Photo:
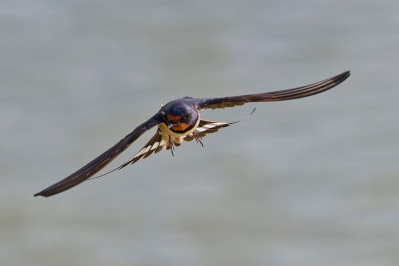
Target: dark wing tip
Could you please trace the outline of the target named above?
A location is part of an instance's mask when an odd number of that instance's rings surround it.
[[[34,193],[34,197],[40,196],[47,197],[60,193],[64,191],[85,181],[86,179],[81,178],[79,179],[72,179],[71,181],[67,181],[65,180],[69,178],[66,178],[58,182],[35,194]],[[76,180],[77,181],[72,181],[72,180]]]
[[[346,79],[351,75],[351,71],[347,70],[349,71],[346,71],[341,74],[337,76],[336,75],[337,80],[341,80],[344,81]]]
[[[338,75],[333,77],[330,79],[334,84],[335,85],[330,88],[334,87],[339,84],[346,80],[351,74],[351,72],[350,71],[346,71]]]
[[[44,191],[41,191],[41,192],[34,194],[34,197],[40,196],[47,197],[44,193]]]
[[[40,196],[47,197],[52,196],[50,195],[58,194],[53,192],[51,193],[49,193],[48,189],[45,189],[41,191],[35,194],[34,193],[34,197]]]

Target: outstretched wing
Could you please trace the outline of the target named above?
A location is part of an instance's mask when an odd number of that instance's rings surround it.
[[[160,114],[158,113],[147,121],[139,126],[132,132],[125,137],[112,147],[99,156],[95,159],[74,173],[62,180],[49,187],[34,195],[35,196],[42,196],[46,197],[54,195],[69,189],[85,181],[102,169],[114,159],[146,131],[160,123]]]
[[[114,169],[110,171],[99,176],[93,177],[97,178],[108,174],[117,170],[119,170],[125,167],[130,164],[133,164],[142,158],[144,159],[154,153],[157,153],[163,149],[168,144],[166,140],[165,141],[165,136],[160,135],[160,130],[158,129],[156,133],[144,147],[137,152],[133,157],[121,165]]]
[[[330,89],[336,86],[342,82],[349,77],[350,73],[351,72],[347,71],[346,72],[325,80],[308,85],[290,89],[264,93],[236,96],[217,98],[210,98],[198,99],[198,104],[200,108],[209,108],[213,109],[218,108],[233,107],[238,105],[242,105],[249,102],[263,102],[278,101],[282,101],[306,97],[320,93]]]

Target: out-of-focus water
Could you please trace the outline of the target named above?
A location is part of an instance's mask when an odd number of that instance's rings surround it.
[[[399,57],[399,3],[394,1],[77,1],[0,1],[0,135],[0,265],[251,265],[397,265],[399,258],[399,128],[398,123],[399,77],[397,73]],[[192,142],[178,147],[173,159],[169,152],[163,152],[103,178],[85,183],[69,191],[51,198],[33,198],[33,194],[71,173],[104,151],[157,111],[160,104],[182,96],[209,97],[243,94],[290,88],[327,78],[346,70],[352,70],[351,78],[333,90],[310,98],[287,102],[249,105],[232,109],[204,112],[203,117],[210,120],[235,121],[246,116],[256,106],[256,112],[250,118],[204,138],[204,148]],[[153,131],[146,134],[109,167],[117,166],[138,150],[152,136]]]

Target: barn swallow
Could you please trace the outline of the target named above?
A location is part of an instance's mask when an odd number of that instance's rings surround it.
[[[34,195],[47,197],[60,193],[73,187],[89,179],[113,160],[145,132],[155,126],[159,126],[155,134],[144,147],[129,160],[120,166],[109,172],[121,169],[130,164],[133,164],[141,158],[146,158],[152,154],[157,153],[164,148],[171,150],[173,156],[174,146],[179,146],[183,141],[190,141],[195,140],[202,145],[201,139],[207,134],[216,132],[221,128],[229,126],[238,122],[220,122],[205,120],[201,119],[200,113],[202,109],[211,109],[231,107],[242,105],[251,102],[263,102],[282,101],[296,99],[306,97],[320,93],[335,87],[349,77],[350,71],[346,72],[325,80],[308,85],[295,88],[277,91],[228,97],[214,98],[196,98],[186,97],[175,100],[163,105],[157,113],[148,120],[139,126],[113,146],[83,167],[64,179]]]

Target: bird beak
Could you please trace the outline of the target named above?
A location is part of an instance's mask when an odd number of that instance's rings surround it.
[[[178,125],[175,123],[168,123],[168,125],[167,125],[169,129],[172,127]]]

